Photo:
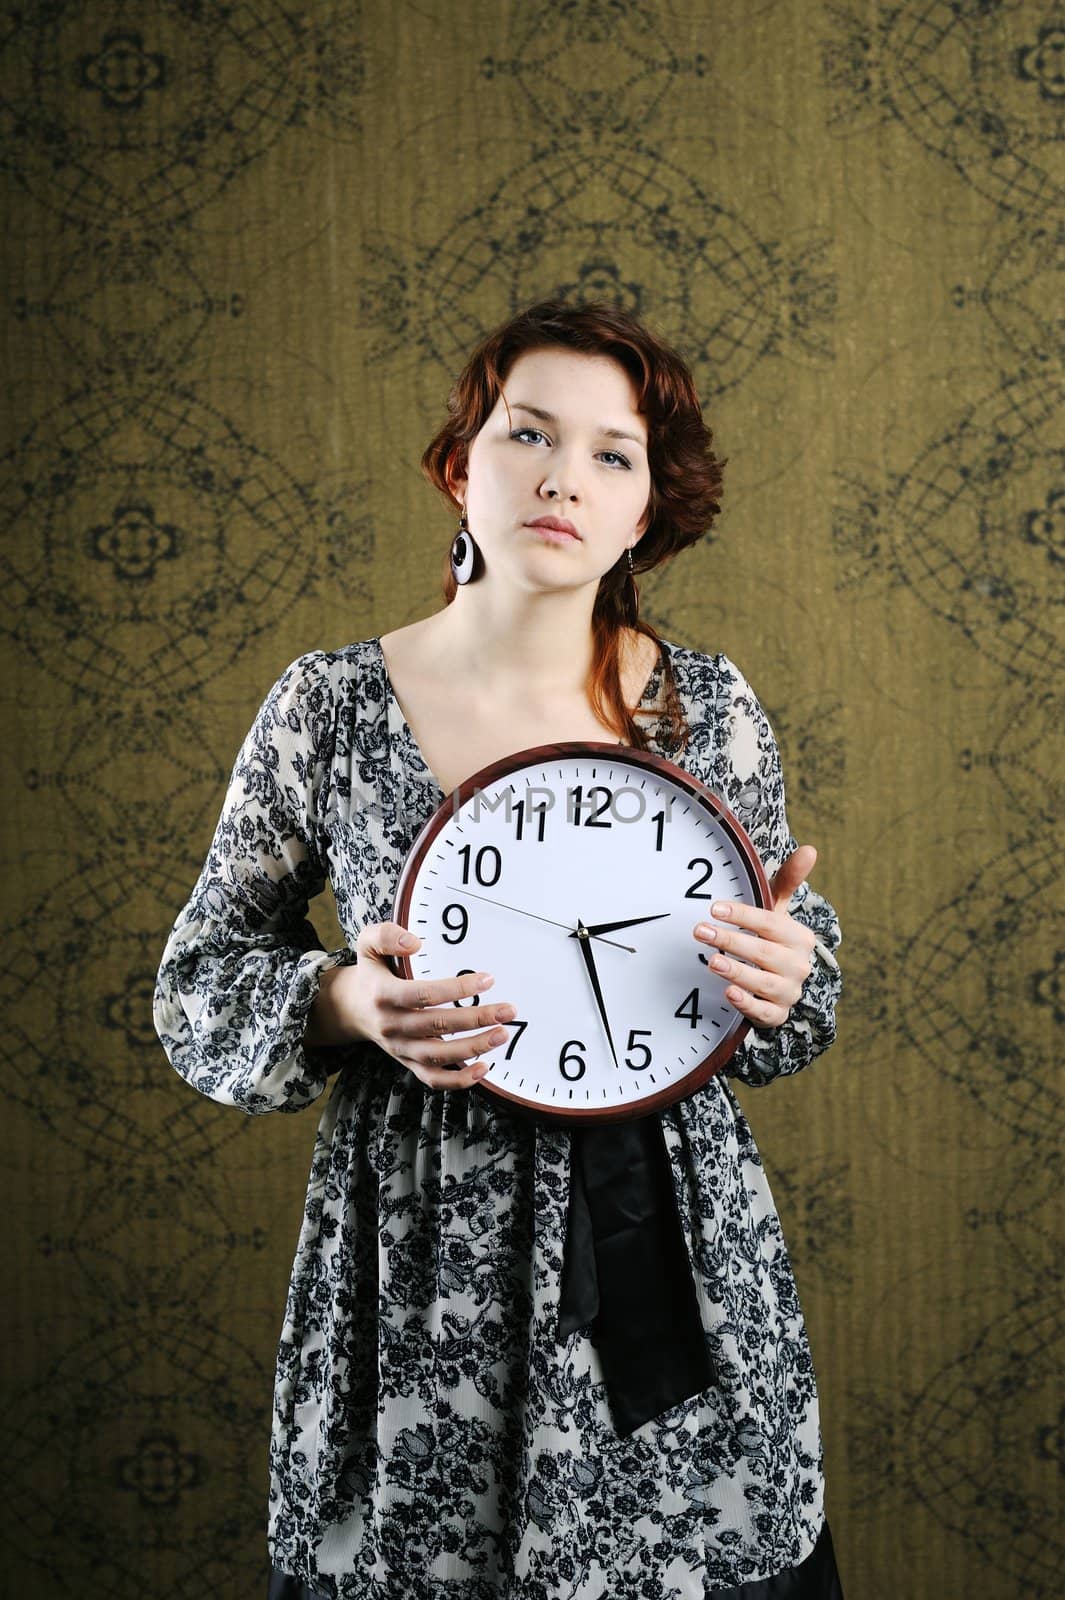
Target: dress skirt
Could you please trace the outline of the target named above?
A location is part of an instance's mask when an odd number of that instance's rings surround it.
[[[767,1578],[724,1589],[705,1591],[704,1600],[844,1600],[829,1524],[825,1518],[813,1549],[803,1561]],[[325,1600],[320,1591],[312,1589],[296,1578],[272,1568],[266,1600]]]

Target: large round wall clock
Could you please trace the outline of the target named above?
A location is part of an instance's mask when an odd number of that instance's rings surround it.
[[[395,970],[404,977],[437,978],[482,970],[494,973],[493,998],[513,1002],[519,1015],[507,1025],[509,1040],[481,1055],[491,1068],[472,1091],[492,1094],[543,1120],[574,1125],[620,1121],[647,1115],[690,1094],[725,1065],[748,1030],[749,1023],[724,997],[725,982],[707,965],[714,951],[693,939],[695,922],[711,918],[711,901],[723,898],[765,908],[773,904],[765,871],[747,834],[719,798],[669,759],[624,744],[564,742],[528,748],[481,768],[444,800],[413,840],[398,881],[393,917],[423,940],[414,956],[395,958]],[[458,1004],[479,1006],[477,994]]]

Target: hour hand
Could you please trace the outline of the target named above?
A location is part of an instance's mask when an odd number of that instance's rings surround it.
[[[651,915],[615,921],[588,926],[586,931],[593,936],[634,926],[654,920],[660,920],[671,915],[671,913],[660,913]]]

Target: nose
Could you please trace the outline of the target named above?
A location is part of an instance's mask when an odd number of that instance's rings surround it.
[[[549,478],[545,478],[540,493],[548,499],[557,499],[561,501],[576,501],[578,497],[577,492],[562,481],[557,473],[553,473]]]
[[[583,504],[582,475],[586,468],[578,441],[567,440],[561,443],[557,442],[542,461],[543,474],[539,492],[541,497],[564,504]]]

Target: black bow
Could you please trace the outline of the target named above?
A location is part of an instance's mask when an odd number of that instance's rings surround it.
[[[570,1197],[557,1336],[563,1341],[586,1324],[599,1355],[615,1428],[624,1437],[648,1420],[707,1388],[714,1379],[674,1188],[673,1172],[659,1113],[632,1121],[575,1127],[571,1134]]]

